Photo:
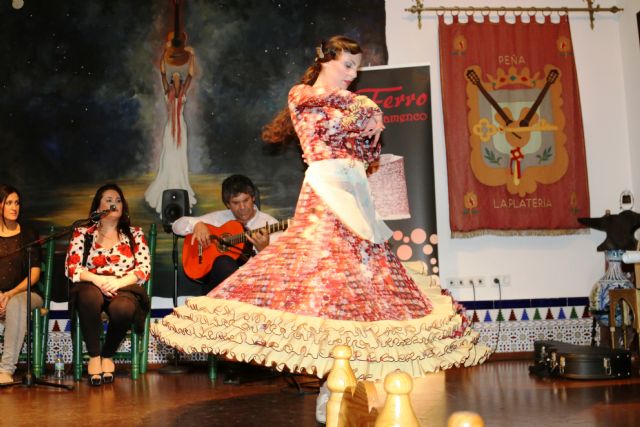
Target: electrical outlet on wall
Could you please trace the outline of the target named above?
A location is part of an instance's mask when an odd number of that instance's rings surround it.
[[[447,278],[445,282],[447,284],[447,288],[462,288],[467,286],[466,282],[465,284],[465,279],[456,277],[451,277],[453,278]]]
[[[471,276],[469,277],[457,277],[447,278],[445,281],[447,288],[474,288],[483,287],[487,286],[487,281],[485,277],[481,276]]]
[[[492,275],[489,279],[489,286],[494,287],[506,287],[511,285],[510,279],[510,275]]]
[[[466,279],[467,284],[468,282],[468,287],[482,287],[486,286],[486,281],[484,277],[480,276],[473,276],[475,277],[470,277]]]

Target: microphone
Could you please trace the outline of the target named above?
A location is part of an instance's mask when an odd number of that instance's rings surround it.
[[[96,223],[101,219],[106,216],[111,212],[116,210],[117,209],[116,205],[110,205],[109,209],[104,210],[100,211],[96,211],[90,214],[90,221]]]

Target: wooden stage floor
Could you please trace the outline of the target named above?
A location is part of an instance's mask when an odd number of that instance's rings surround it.
[[[213,384],[208,378],[204,366],[193,366],[190,373],[177,375],[160,374],[157,370],[151,370],[137,381],[129,379],[125,368],[119,373],[114,384],[91,388],[86,381],[76,384],[75,390],[67,391],[40,386],[26,387],[22,385],[0,389],[0,425],[23,426],[76,426],[106,425],[115,426],[315,426],[315,394],[298,395],[282,375],[238,385],[225,384],[222,377]],[[444,427],[449,414],[459,410],[471,410],[481,414],[487,426],[640,426],[640,380],[637,369],[632,379],[591,381],[541,380],[528,374],[529,361],[491,361],[481,366],[455,369],[429,376],[414,383],[413,401],[415,411],[423,426]],[[260,378],[271,371],[253,369],[242,371],[244,365],[230,364],[226,368],[237,366],[244,378]],[[66,382],[73,384],[69,375]]]

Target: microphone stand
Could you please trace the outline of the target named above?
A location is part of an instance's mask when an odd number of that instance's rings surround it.
[[[53,233],[46,237],[26,244],[12,252],[3,256],[8,256],[23,250],[27,251],[27,285],[26,294],[27,298],[26,303],[27,308],[26,321],[27,328],[26,333],[27,358],[26,365],[26,370],[22,380],[0,385],[4,387],[21,384],[27,387],[31,387],[35,385],[41,385],[69,390],[73,390],[75,386],[60,383],[56,383],[43,380],[34,376],[32,372],[31,362],[32,338],[31,330],[32,322],[31,295],[32,282],[31,273],[31,257],[33,246],[43,244],[70,233],[78,224],[89,222],[91,218],[74,222],[72,226],[57,233]],[[47,268],[54,268],[51,264]],[[48,325],[43,326],[48,329]]]
[[[188,367],[179,365],[179,361],[180,355],[178,350],[174,347],[173,352],[173,362],[159,369],[158,372],[162,374],[179,374],[186,373],[190,370]],[[175,309],[178,305],[178,265],[177,242],[178,236],[174,233],[172,233],[173,237],[172,256],[174,271],[174,284],[173,305]]]

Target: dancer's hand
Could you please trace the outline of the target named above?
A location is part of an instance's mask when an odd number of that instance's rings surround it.
[[[373,146],[375,146],[379,139],[382,132],[385,128],[383,121],[382,113],[380,112],[373,115],[366,123],[364,127],[363,134],[366,138],[373,137]]]

